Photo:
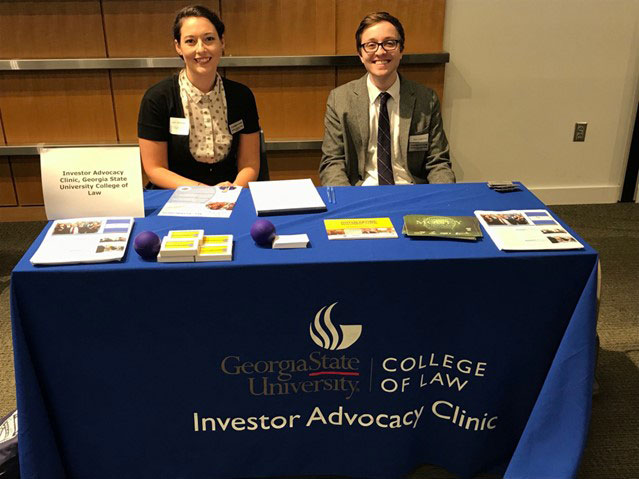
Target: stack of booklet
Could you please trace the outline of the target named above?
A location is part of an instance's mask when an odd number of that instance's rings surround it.
[[[134,221],[132,217],[90,217],[86,218],[63,219],[54,221],[37,251],[29,261],[35,265],[55,265],[85,263],[96,263],[122,260],[124,256]]]
[[[157,262],[194,262],[217,261],[232,261],[233,235],[204,235],[204,230],[171,230],[168,235],[163,238],[160,251],[157,258]]]
[[[278,214],[312,212],[323,211],[327,209],[316,188],[310,179],[298,179],[296,180],[283,180],[271,181],[249,182],[249,187],[257,215],[260,216]]]
[[[483,236],[478,220],[474,217],[468,216],[447,216],[425,215],[406,215],[404,218],[404,224],[402,232],[407,236],[416,237],[436,237],[452,239],[475,240]]]

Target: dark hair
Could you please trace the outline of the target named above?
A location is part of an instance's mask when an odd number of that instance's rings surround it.
[[[183,8],[177,12],[173,26],[173,37],[179,44],[181,35],[181,27],[184,19],[190,17],[202,17],[208,19],[214,26],[220,39],[224,35],[225,26],[216,13],[213,12],[206,7],[199,5],[192,5]]]
[[[367,28],[378,23],[385,21],[391,23],[396,29],[400,37],[400,51],[403,51],[405,38],[404,30],[402,24],[398,19],[387,12],[373,12],[366,15],[360,23],[355,33],[356,45],[356,49],[359,55],[361,47],[361,39],[363,31]]]

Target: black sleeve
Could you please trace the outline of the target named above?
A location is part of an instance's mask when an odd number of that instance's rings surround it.
[[[251,90],[246,86],[246,106],[244,118],[245,118],[245,127],[243,133],[247,133],[246,134],[258,132],[260,129],[259,120],[256,103],[254,95]]]
[[[169,137],[169,125],[170,119],[169,108],[166,95],[156,85],[148,90],[145,94],[141,102],[138,118],[138,137],[141,138],[156,141],[168,141]]]
[[[246,86],[237,82],[226,80],[225,85],[226,93],[227,97],[228,119],[230,125],[236,121],[242,120],[244,127],[239,133],[242,134],[248,134],[258,132],[260,128],[255,98],[251,90]]]

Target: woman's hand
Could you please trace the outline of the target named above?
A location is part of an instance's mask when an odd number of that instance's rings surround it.
[[[155,185],[161,188],[174,189],[180,186],[196,186],[202,184],[173,172],[168,169],[168,146],[166,142],[155,141],[139,138],[140,153],[143,167],[146,174],[151,182]]]

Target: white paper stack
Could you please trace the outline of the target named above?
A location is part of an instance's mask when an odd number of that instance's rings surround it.
[[[271,214],[276,214],[302,212],[323,211],[327,209],[316,188],[310,179],[300,179],[298,180],[289,180],[249,182],[249,187],[257,214],[259,216]]]

